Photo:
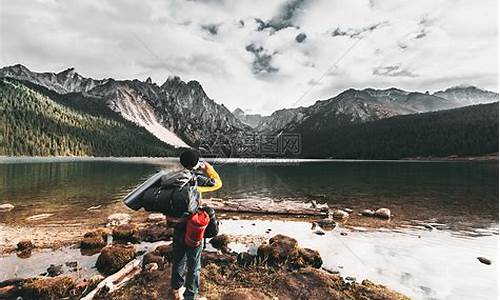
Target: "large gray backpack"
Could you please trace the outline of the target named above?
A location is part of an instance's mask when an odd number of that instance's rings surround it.
[[[163,214],[174,217],[180,217],[189,215],[198,211],[200,204],[200,194],[197,190],[197,184],[196,175],[190,171],[185,169],[183,170],[166,174],[162,176],[160,181],[154,186],[145,191],[141,200],[143,206],[146,211],[163,213]]]

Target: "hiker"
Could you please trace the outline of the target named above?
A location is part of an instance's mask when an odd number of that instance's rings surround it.
[[[198,197],[198,203],[200,208],[194,213],[189,216],[180,218],[175,227],[173,241],[173,256],[172,261],[171,284],[173,299],[184,299],[188,300],[195,299],[207,299],[205,298],[198,298],[199,278],[201,263],[201,255],[204,245],[204,238],[216,236],[218,232],[218,227],[214,210],[208,207],[201,207],[201,194],[205,192],[210,192],[222,188],[222,182],[219,176],[213,167],[207,162],[199,163],[199,155],[196,151],[190,150],[186,150],[180,156],[180,162],[182,166],[193,174],[194,180],[188,184],[196,185],[196,197]]]

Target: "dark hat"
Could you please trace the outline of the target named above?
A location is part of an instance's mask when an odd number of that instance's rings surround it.
[[[191,169],[197,165],[199,160],[199,154],[197,151],[191,150],[185,150],[180,156],[180,161],[181,165],[188,169]]]

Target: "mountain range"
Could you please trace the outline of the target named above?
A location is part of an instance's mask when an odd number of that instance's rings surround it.
[[[332,128],[339,125],[372,121],[402,115],[421,113],[457,108],[471,105],[495,102],[499,99],[497,93],[483,90],[476,87],[466,86],[451,88],[431,94],[427,93],[411,92],[395,88],[383,89],[377,89],[369,88],[361,90],[349,89],[330,99],[318,101],[309,107],[303,107],[277,110],[268,116],[255,115],[245,115],[242,110],[238,108],[233,112],[239,119],[259,132],[277,132],[283,130],[291,131],[301,128],[309,128],[312,132]]]
[[[168,77],[163,84],[158,85],[149,78],[143,81],[139,80],[92,79],[84,77],[71,68],[58,73],[43,73],[33,72],[21,64],[0,68],[1,89],[13,89],[12,84],[22,91],[30,90],[40,95],[37,99],[47,98],[71,110],[77,109],[79,113],[92,113],[110,117],[115,121],[124,122],[126,128],[141,128],[151,135],[151,140],[157,140],[174,147],[192,147],[212,150],[215,143],[222,144],[222,152],[214,155],[229,155],[228,149],[239,149],[248,134],[297,132],[303,135],[313,135],[319,132],[324,133],[353,124],[370,124],[375,121],[406,115],[421,114],[498,101],[498,94],[470,86],[454,87],[433,93],[425,93],[406,91],[397,88],[381,89],[368,88],[360,90],[348,89],[334,97],[319,101],[308,107],[289,108],[278,110],[267,116],[255,114],[247,114],[241,109],[230,112],[223,104],[219,104],[207,96],[200,83],[194,80],[186,82],[175,76]],[[9,97],[13,97],[17,92],[9,90]],[[91,150],[84,155],[95,155]],[[175,149],[167,146],[166,149]]]

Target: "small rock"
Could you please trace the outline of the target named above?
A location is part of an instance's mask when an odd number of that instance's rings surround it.
[[[50,277],[54,277],[63,274],[63,265],[57,265],[51,264],[47,270],[47,275]]]
[[[30,250],[34,248],[34,244],[29,240],[21,240],[21,241],[17,243],[16,251],[25,251]]]
[[[349,235],[345,232],[341,232],[340,235],[342,236],[346,236]]]
[[[340,209],[337,209],[332,212],[332,217],[334,218],[341,219],[345,219],[349,217],[349,213],[346,212]]]
[[[375,211],[375,216],[381,218],[386,219],[390,219],[391,215],[391,211],[387,208],[380,208]]]
[[[234,216],[230,218],[232,219],[230,220],[240,220],[240,217],[236,216]]]
[[[169,245],[161,245],[155,248],[156,249],[152,252],[155,254],[159,256],[163,257],[169,262],[171,262],[173,257],[173,245],[171,244],[167,244]]]
[[[111,214],[107,219],[107,227],[113,226],[117,226],[127,224],[130,222],[131,218],[129,214],[123,213],[114,213],[116,214]]]
[[[306,266],[311,266],[314,268],[319,268],[322,266],[323,262],[321,257],[318,251],[307,248],[300,248],[299,251],[299,260],[300,258],[302,264]]]
[[[92,249],[101,248],[107,245],[107,236],[108,232],[106,230],[102,229],[98,229],[93,231],[85,233],[83,238],[80,243],[80,248],[83,249]]]
[[[328,268],[324,267],[322,267],[322,270],[326,271],[328,273],[336,275],[337,275],[341,273],[337,270],[332,270]]]
[[[343,208],[342,210],[350,214],[351,212],[352,214],[353,210],[349,208]]]
[[[237,258],[237,262],[240,266],[245,267],[250,266],[255,263],[256,257],[246,252],[242,252],[238,254]]]
[[[325,219],[318,220],[316,223],[323,229],[329,231],[333,230],[336,226],[337,225],[335,221],[334,220],[329,218],[325,218]]]
[[[344,280],[349,281],[356,281],[356,278],[354,277],[348,276],[344,278],[346,279]]]
[[[79,269],[78,266],[78,261],[68,261],[70,262],[66,262],[65,265],[69,268],[70,268],[71,271],[77,271]]]
[[[148,263],[148,264],[144,266],[144,271],[148,272],[152,272],[158,270],[159,268],[159,267],[157,263]]]
[[[11,203],[7,203],[5,204],[1,204],[0,207],[0,212],[7,212],[13,210],[15,208],[14,205],[10,204]]]
[[[112,233],[113,237],[113,241],[114,240],[124,243],[129,242],[137,242],[135,235],[137,231],[137,226],[133,224],[123,224],[125,225],[120,225],[114,228]]]
[[[225,234],[221,234],[216,236],[210,240],[210,244],[215,248],[222,251],[224,253],[229,253],[230,251],[228,247],[230,240],[229,236]]]
[[[159,255],[154,251],[144,255],[142,265],[143,263],[143,268],[146,268],[147,265],[153,263],[154,263],[158,266],[156,267],[162,266],[162,268],[165,263],[165,258]]]
[[[373,217],[375,215],[375,211],[374,210],[366,209],[362,211],[361,214],[363,216]]]
[[[150,242],[166,241],[170,240],[174,233],[174,228],[172,228],[160,223],[156,224],[151,224],[145,227],[138,230],[134,236],[136,240]]]
[[[313,232],[313,233],[317,235],[321,235],[319,236],[325,235],[325,232],[322,230],[318,230],[320,229],[316,230]]]
[[[478,260],[482,263],[487,265],[491,265],[492,261],[491,260],[484,257],[477,257]]]
[[[148,215],[147,220],[150,222],[165,222],[166,220],[166,216],[164,214],[158,213],[153,213]]]
[[[16,256],[22,259],[26,259],[31,257],[32,253],[32,249],[26,249],[28,250],[18,251],[16,252]]]

